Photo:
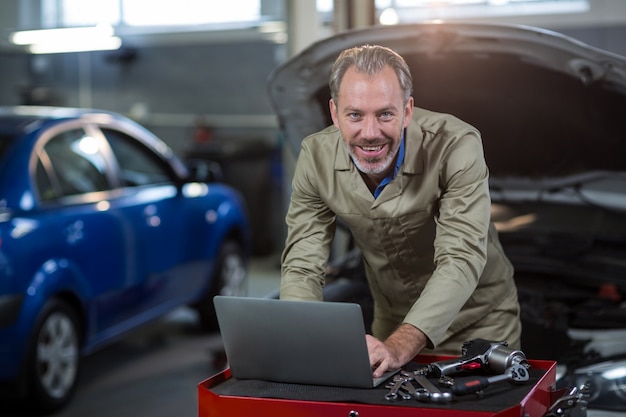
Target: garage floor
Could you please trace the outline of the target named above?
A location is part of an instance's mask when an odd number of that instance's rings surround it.
[[[221,351],[221,342],[219,334],[205,335],[197,331],[197,319],[193,311],[186,309],[178,309],[160,321],[85,359],[83,363],[80,383],[75,398],[67,407],[52,416],[59,417],[149,416],[154,417],[194,417],[198,415],[196,390],[198,383],[223,369],[225,364]],[[279,284],[278,255],[251,260],[249,295],[263,297],[275,291]],[[27,416],[15,407],[8,409],[4,403],[0,408],[0,417]]]

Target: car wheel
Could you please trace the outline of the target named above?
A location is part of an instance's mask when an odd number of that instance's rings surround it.
[[[65,405],[70,399],[74,392],[78,375],[80,356],[79,347],[80,333],[76,316],[72,308],[62,301],[56,300],[51,300],[45,306],[38,321],[29,347],[28,362],[29,392],[28,404],[38,411],[48,413],[58,409]]]
[[[247,284],[247,261],[243,249],[240,244],[234,241],[227,241],[222,245],[212,277],[213,281],[208,292],[203,299],[194,306],[198,312],[200,317],[200,322],[203,330],[213,332],[219,329],[213,302],[214,295],[223,295],[240,296],[246,294]]]

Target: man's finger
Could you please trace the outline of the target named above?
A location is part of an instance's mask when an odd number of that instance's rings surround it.
[[[366,335],[366,339],[370,364],[373,369],[379,367],[380,363],[385,357],[386,349],[384,345],[381,341],[370,335]]]
[[[389,363],[388,359],[384,359],[374,370],[373,375],[374,378],[378,378],[382,376],[388,369],[389,371]]]

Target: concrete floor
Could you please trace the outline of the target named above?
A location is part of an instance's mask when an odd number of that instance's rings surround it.
[[[96,417],[129,416],[172,417],[198,417],[197,402],[197,384],[222,370],[225,364],[221,351],[221,340],[219,334],[201,334],[197,329],[197,317],[192,310],[180,308],[162,319],[118,342],[84,359],[78,388],[75,397],[69,405],[51,416],[58,417]],[[249,274],[249,295],[263,297],[275,291],[279,284],[278,256],[252,259]],[[0,406],[0,417],[27,416],[15,407],[7,409],[7,404]]]

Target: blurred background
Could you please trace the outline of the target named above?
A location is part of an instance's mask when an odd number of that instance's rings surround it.
[[[253,232],[253,258],[250,269],[249,295],[264,296],[275,290],[279,279],[278,259],[285,233],[283,222],[290,171],[295,158],[283,144],[279,127],[267,94],[267,79],[274,69],[311,44],[346,29],[385,24],[406,23],[437,19],[508,23],[536,26],[566,34],[590,45],[626,56],[626,0],[455,0],[443,1],[403,0],[119,0],[2,0],[0,7],[0,105],[53,105],[107,109],[131,117],[165,140],[182,159],[204,157],[221,163],[226,182],[241,190],[250,207]],[[181,308],[153,325],[85,359],[77,396],[58,416],[97,416],[114,415],[189,416],[197,414],[196,385],[224,367],[218,334],[206,336],[197,331],[194,314]],[[91,40],[85,35],[70,35],[70,39],[50,45],[20,42],[19,32],[25,31],[77,27],[94,29],[107,40]],[[0,416],[20,415],[20,410],[0,406]],[[49,31],[43,39],[53,39]]]

